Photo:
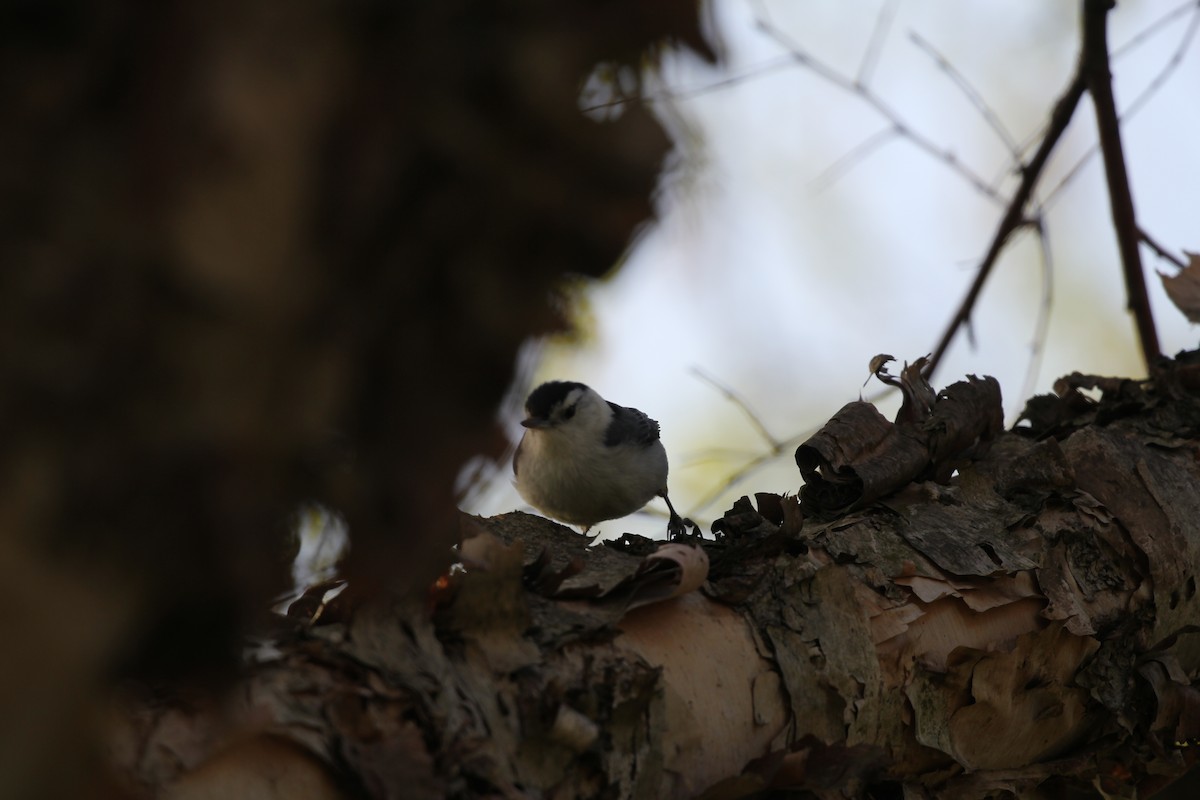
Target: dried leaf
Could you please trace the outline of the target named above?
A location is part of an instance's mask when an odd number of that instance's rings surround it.
[[[1160,271],[1159,275],[1167,295],[1180,311],[1193,323],[1200,323],[1200,255],[1193,253],[1186,253],[1190,262],[1177,275],[1172,277]]]

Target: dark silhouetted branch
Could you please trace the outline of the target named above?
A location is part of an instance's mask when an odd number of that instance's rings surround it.
[[[949,60],[928,41],[915,31],[911,31],[908,36],[914,45],[932,58],[940,71],[944,72],[975,108],[1004,145],[1014,159],[1019,158],[1020,146],[1014,139],[998,116],[975,87],[967,79]]]
[[[1139,228],[1138,234],[1140,240],[1155,252],[1157,256],[1170,262],[1181,269],[1185,268],[1187,265],[1184,261],[1174,254],[1167,250],[1162,246],[1144,230]]]
[[[1160,350],[1145,283],[1138,245],[1139,234],[1121,140],[1120,126],[1112,90],[1107,43],[1107,14],[1115,5],[1115,0],[1084,0],[1081,70],[1093,100],[1112,213],[1128,296],[1128,308],[1134,315],[1143,357],[1148,369],[1159,358]]]
[[[1121,55],[1128,53],[1137,46],[1147,42],[1151,33],[1157,33],[1166,23],[1173,22],[1186,11],[1191,10],[1191,18],[1182,37],[1161,69],[1151,80],[1128,104],[1118,118],[1121,123],[1127,123],[1154,97],[1179,66],[1200,29],[1200,3],[1193,1],[1165,16],[1142,33],[1137,35],[1127,43],[1110,54],[1110,61],[1114,61]],[[1047,211],[1056,203],[1063,190],[1072,183],[1077,175],[1100,150],[1099,144],[1094,144],[1068,169],[1059,181],[1045,196],[1042,206]]]
[[[973,283],[930,358],[928,370],[930,374],[935,370],[960,327],[969,322],[970,316],[977,298],[1004,246],[1012,234],[1027,223],[1025,209],[1051,153],[1064,133],[1085,90],[1085,78],[1080,67],[1066,91],[1055,105],[1044,137],[1035,155],[1022,169],[1022,179],[1005,213]]]

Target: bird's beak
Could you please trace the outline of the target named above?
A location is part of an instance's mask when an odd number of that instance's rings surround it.
[[[540,429],[550,427],[550,423],[549,420],[542,418],[529,417],[521,421],[521,425],[530,429]]]

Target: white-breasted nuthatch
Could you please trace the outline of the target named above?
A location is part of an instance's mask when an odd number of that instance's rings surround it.
[[[670,511],[669,532],[673,538],[684,532],[686,527],[667,497],[668,460],[659,436],[659,424],[639,410],[610,403],[589,387],[578,382],[550,381],[535,388],[525,403],[526,417],[521,424],[527,429],[518,445],[513,462],[516,488],[522,497],[537,510],[562,522],[582,526],[584,532],[600,521],[619,518],[637,511],[658,495],[665,500]]]

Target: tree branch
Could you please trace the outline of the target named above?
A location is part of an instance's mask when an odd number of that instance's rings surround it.
[[[1152,237],[1145,230],[1139,229],[1139,236],[1140,240],[1154,251],[1157,256],[1170,262],[1180,269],[1184,269],[1187,265],[1184,261],[1174,254],[1167,250]]]
[[[1115,0],[1084,0],[1083,27],[1083,45],[1080,67],[1094,105],[1112,213],[1128,295],[1128,307],[1134,314],[1144,361],[1148,369],[1161,355],[1145,283],[1138,245],[1139,234],[1121,141],[1119,121],[1112,90],[1107,43],[1107,14],[1115,6]]]
[[[929,360],[928,373],[932,374],[939,364],[949,345],[961,326],[968,322],[976,300],[1009,237],[1026,223],[1024,211],[1051,153],[1064,133],[1085,90],[1085,79],[1081,65],[1066,91],[1054,107],[1046,133],[1035,155],[1022,169],[1022,180],[1007,208],[975,279]]]

